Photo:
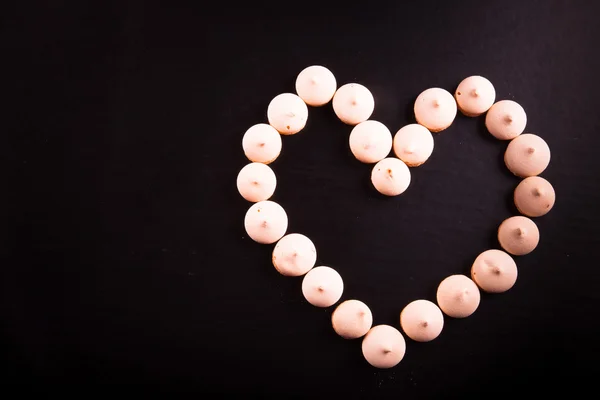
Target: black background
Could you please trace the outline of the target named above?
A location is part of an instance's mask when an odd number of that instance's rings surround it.
[[[503,392],[575,390],[591,384],[598,354],[598,232],[600,120],[597,3],[566,1],[364,3],[335,5],[296,2],[275,4],[107,2],[14,3],[2,16],[5,109],[2,152],[9,171],[0,297],[4,380],[44,391],[62,385],[117,383],[170,391],[312,396],[481,397]],[[248,238],[242,224],[249,204],[238,195],[234,180],[246,161],[240,144],[244,131],[255,123],[266,122],[266,106],[276,94],[293,91],[297,73],[315,63],[333,70],[339,85],[357,81],[372,90],[376,105],[373,116],[394,131],[413,121],[412,104],[422,89],[439,86],[453,92],[460,80],[475,73],[491,79],[499,99],[515,99],[529,115],[526,131],[543,136],[552,150],[552,163],[542,175],[554,185],[558,202],[548,215],[537,219],[542,241],[532,254],[517,258],[520,278],[506,294],[483,295],[478,311],[466,320],[447,320],[441,336],[428,344],[407,341],[406,358],[392,370],[375,370],[363,360],[359,341],[339,339],[330,327],[331,311],[310,306],[301,296],[301,278],[281,277],[270,264],[271,245],[259,245]],[[386,199],[369,186],[370,167],[355,160],[348,149],[349,128],[336,119],[330,105],[310,109],[307,127],[295,136],[283,137],[283,153],[272,165],[279,182],[273,199],[283,205],[289,216],[289,232],[304,232],[317,245],[318,263],[335,267],[345,279],[343,299],[358,298],[371,306],[375,324],[399,325],[399,311],[417,297],[434,300],[437,284],[449,274],[468,273],[473,260],[483,250],[499,247],[494,233],[502,220],[516,213],[510,197],[519,180],[505,169],[502,159],[507,143],[492,139],[480,118],[457,117],[452,127],[436,136],[433,157],[412,172],[412,184],[403,195]]]

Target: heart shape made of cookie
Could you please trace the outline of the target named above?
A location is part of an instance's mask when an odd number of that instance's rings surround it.
[[[244,226],[250,238],[261,244],[274,244],[271,263],[282,276],[302,277],[302,292],[307,302],[317,307],[330,307],[339,302],[344,291],[343,279],[335,269],[324,265],[316,266],[317,258],[316,245],[302,233],[287,233],[288,217],[282,206],[270,200],[277,186],[276,175],[269,166],[279,155],[283,146],[282,135],[295,135],[305,127],[311,107],[321,107],[331,101],[336,117],[352,128],[349,137],[349,147],[355,158],[366,165],[372,165],[371,178],[372,187],[385,196],[399,196],[410,187],[411,170],[426,162],[434,150],[434,136],[451,125],[459,111],[470,118],[485,114],[486,128],[496,139],[510,141],[503,157],[507,168],[515,175],[524,179],[514,189],[514,202],[521,215],[509,217],[498,226],[498,240],[502,249],[487,249],[477,256],[472,265],[470,276],[455,274],[444,279],[438,286],[435,302],[425,299],[417,299],[404,306],[399,315],[399,327],[412,341],[427,342],[437,338],[443,329],[445,317],[464,318],[474,313],[480,304],[480,290],[490,293],[503,293],[515,284],[518,272],[514,257],[528,254],[536,248],[541,234],[532,218],[541,217],[551,210],[555,201],[555,193],[551,183],[539,176],[550,163],[550,148],[542,138],[529,132],[524,134],[527,118],[523,107],[511,100],[496,101],[496,92],[491,82],[482,76],[471,76],[461,81],[453,94],[441,88],[427,88],[415,99],[414,112],[416,122],[402,127],[393,134],[382,122],[370,120],[376,101],[367,87],[357,83],[347,83],[338,88],[335,76],[327,67],[315,65],[302,70],[296,80],[296,94],[286,93],[276,95],[267,107],[267,123],[257,123],[245,132],[242,141],[243,150],[250,163],[243,167],[237,177],[237,188],[242,197],[252,203],[245,216]],[[332,313],[332,327],[339,336],[349,340],[362,338],[362,353],[367,362],[376,368],[391,368],[402,360],[406,351],[406,342],[400,330],[390,325],[372,326],[373,316],[369,306],[357,299],[349,299],[340,303]]]

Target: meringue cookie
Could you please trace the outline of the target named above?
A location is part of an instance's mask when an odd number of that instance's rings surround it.
[[[333,98],[333,108],[335,113],[342,122],[349,125],[356,125],[369,119],[374,109],[374,98],[370,91],[365,87],[357,83],[350,83],[344,85],[337,90]]]
[[[421,165],[431,156],[434,146],[433,136],[429,130],[420,124],[409,124],[397,131],[393,140],[393,147],[395,155],[410,167],[415,167]]]
[[[404,192],[409,186],[411,178],[410,170],[402,160],[391,157],[379,161],[373,168],[371,175],[371,180],[374,187],[381,193],[388,196],[395,196]]]
[[[505,219],[500,225],[498,229],[498,240],[502,248],[507,252],[514,255],[526,255],[535,249],[539,242],[539,238],[540,236],[538,226],[530,219],[523,216],[515,216]]]
[[[449,127],[455,119],[457,112],[457,105],[455,100],[449,92],[440,88],[431,88],[422,92],[417,98],[414,105],[414,111],[417,122],[433,132],[439,132]]]
[[[370,329],[362,341],[362,353],[368,363],[377,368],[391,368],[398,364],[404,357],[406,350],[406,343],[404,338],[398,330],[388,325],[379,325]]]
[[[427,300],[415,300],[407,305],[402,311],[400,315],[400,323],[407,336],[416,341],[421,342],[428,342],[438,337],[442,330],[444,323],[443,314],[437,305]]]
[[[274,248],[272,255],[272,261],[274,266],[279,273],[285,276],[300,276],[306,274],[315,264],[317,256],[315,246],[311,240],[303,234],[293,233],[285,236],[279,240]]]
[[[275,190],[277,181],[273,170],[267,165],[255,162],[245,165],[240,171],[237,178],[237,188],[242,197],[248,201],[255,202],[266,200],[272,196]]]
[[[301,98],[294,94],[290,93],[283,93],[272,99],[268,106],[267,113],[269,124],[282,134],[287,135],[294,135],[305,127],[308,117],[308,109],[306,104]]]
[[[485,123],[488,130],[495,138],[502,140],[508,140],[513,139],[519,135],[524,131],[526,125],[527,119],[525,111],[521,105],[511,100],[501,100],[494,104],[488,111],[486,115]]]
[[[333,328],[337,334],[346,339],[354,339],[362,337],[370,330],[373,320],[371,311],[366,304],[358,300],[346,300],[336,308],[332,315],[332,324]]]
[[[470,279],[463,275],[453,275],[444,279],[437,288],[437,301],[440,308],[446,315],[456,318],[464,318],[469,316],[475,312],[480,302],[480,293],[476,284]]]
[[[549,147],[545,141],[539,136],[532,134],[522,134],[510,141],[505,152],[504,160],[507,167],[513,174],[522,177],[528,177],[538,175],[544,171],[549,164],[551,155]]]
[[[483,251],[475,260],[471,269],[471,275],[473,280],[483,291],[491,293],[501,293],[506,291],[513,287],[516,281],[518,273],[516,264],[512,257],[503,251],[494,249]]]
[[[268,164],[274,161],[280,154],[282,147],[282,143],[281,136],[277,130],[271,126],[267,124],[260,123],[253,126],[248,129],[243,136],[242,145],[245,155],[250,161]]]
[[[352,130],[349,137],[349,143],[351,151],[358,160],[364,163],[375,163],[388,156],[391,150],[393,141],[391,133],[387,127],[380,122],[373,120],[367,120],[356,125]]]
[[[295,85],[298,96],[307,104],[314,107],[323,106],[331,100],[336,92],[337,84],[335,77],[331,71],[325,67],[318,65],[314,65],[308,67],[301,71],[296,80]]]
[[[458,86],[455,92],[455,97],[459,110],[465,115],[471,117],[475,117],[480,115],[489,110],[494,103],[496,95],[495,88],[489,80],[481,76],[471,76],[464,79]]]
[[[279,240],[285,233],[287,229],[288,221],[287,215],[284,209],[278,204],[272,201],[267,200],[258,202],[252,205],[247,211],[244,222],[246,231],[250,238],[259,243],[266,244],[270,244]]]
[[[551,210],[555,203],[555,191],[551,184],[544,178],[536,176],[532,176],[524,179],[516,186],[514,193],[514,201],[516,206],[520,213],[530,217],[539,217],[544,215]]]
[[[337,271],[329,267],[324,266],[320,266],[312,269],[304,276],[302,284],[302,291],[305,298],[310,304],[319,307],[328,307],[334,304],[341,298],[343,291],[343,280]]]

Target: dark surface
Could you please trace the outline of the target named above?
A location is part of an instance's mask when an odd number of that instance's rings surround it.
[[[504,391],[577,389],[591,384],[598,354],[599,246],[600,120],[597,3],[560,1],[514,3],[481,1],[439,5],[422,1],[413,4],[314,6],[303,3],[279,4],[279,8],[246,5],[243,9],[224,3],[211,12],[206,5],[160,6],[137,2],[55,3],[27,8],[23,2],[2,14],[6,98],[12,105],[5,112],[3,155],[10,172],[1,275],[0,310],[4,374],[0,380],[50,391],[52,385],[119,383],[180,391],[312,396],[327,395],[421,397],[479,397]],[[248,204],[237,193],[234,179],[246,161],[240,145],[244,131],[255,123],[266,122],[266,106],[276,94],[293,91],[295,76],[313,63],[330,67],[340,84],[357,81],[372,90],[377,104],[372,118],[385,123],[392,132],[413,121],[412,102],[423,89],[438,86],[453,92],[460,80],[474,73],[488,77],[496,87],[497,99],[515,99],[528,111],[527,131],[541,135],[552,149],[552,162],[543,175],[555,186],[558,201],[551,213],[537,220],[542,242],[532,254],[518,258],[519,279],[505,295],[484,295],[477,313],[465,320],[447,320],[440,338],[423,345],[408,340],[406,358],[392,370],[374,370],[362,359],[359,340],[347,341],[336,336],[330,325],[331,309],[318,309],[304,302],[300,278],[281,277],[270,264],[271,245],[252,243],[242,227]],[[386,199],[369,186],[370,167],[353,159],[347,144],[350,128],[337,120],[330,106],[311,110],[307,128],[297,135],[283,138],[284,152],[272,166],[279,180],[274,199],[289,212],[289,231],[307,234],[317,245],[318,263],[335,267],[345,279],[344,299],[359,298],[372,308],[375,323],[398,326],[401,307],[418,298],[434,300],[437,284],[449,274],[468,273],[473,259],[485,249],[498,247],[494,232],[502,220],[516,213],[510,197],[519,180],[508,172],[501,161],[506,144],[490,137],[482,120],[458,116],[451,128],[435,136],[435,151],[427,163],[412,171],[412,184],[404,195]]]

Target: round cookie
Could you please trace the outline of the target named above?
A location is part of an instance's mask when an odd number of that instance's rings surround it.
[[[287,229],[288,221],[287,215],[284,209],[278,204],[272,201],[267,200],[258,202],[252,205],[247,211],[244,222],[245,229],[250,238],[259,243],[266,244],[270,244],[279,240],[285,233]]]
[[[374,98],[370,91],[365,87],[357,83],[350,83],[344,85],[337,90],[333,98],[333,108],[335,113],[340,120],[346,124],[351,125],[356,125],[369,119],[374,109]]]
[[[317,258],[315,246],[311,240],[303,234],[293,233],[285,236],[279,240],[274,248],[272,255],[272,261],[275,268],[279,273],[285,276],[300,276],[306,274],[310,269],[314,267]]]
[[[294,135],[305,127],[308,117],[308,109],[306,104],[301,98],[294,94],[290,93],[284,93],[278,95],[272,99],[268,106],[267,113],[269,124],[282,134],[287,135]]]
[[[521,105],[511,100],[502,100],[495,103],[488,111],[486,115],[485,123],[488,130],[495,138],[502,140],[509,140],[513,139],[519,135],[524,131],[527,121],[527,119],[525,111]]]
[[[308,67],[301,71],[296,80],[295,85],[296,91],[299,97],[308,105],[316,107],[322,106],[329,102],[333,97],[337,88],[337,84],[334,74],[328,69],[319,65],[314,65]]]
[[[248,201],[255,202],[266,200],[272,196],[275,190],[277,181],[275,174],[269,166],[261,163],[256,162],[248,164],[241,169],[237,177],[237,188],[242,197]]]
[[[319,307],[328,307],[334,304],[341,298],[343,291],[343,280],[337,271],[329,267],[324,266],[320,266],[312,269],[304,276],[302,284],[302,291],[305,298],[310,304]]]
[[[282,147],[282,143],[281,136],[277,130],[268,124],[260,123],[249,128],[245,133],[243,137],[242,144],[243,150],[246,156],[250,161],[268,164],[274,161],[280,154]]]
[[[528,254],[534,250],[538,244],[540,235],[537,225],[529,218],[522,216],[513,216],[503,221],[498,228],[498,240],[502,248],[508,253],[519,256]]]
[[[487,112],[494,103],[496,96],[495,88],[489,80],[481,76],[471,76],[464,79],[458,86],[455,92],[455,97],[459,110],[465,115],[469,117],[475,117]]]
[[[440,88],[431,88],[422,92],[417,98],[414,105],[414,111],[417,122],[433,132],[439,132],[449,127],[455,119],[457,111],[457,105],[455,100],[449,92]]]
[[[337,334],[346,339],[354,339],[362,337],[370,330],[373,320],[371,311],[366,304],[358,300],[346,300],[336,308],[332,315],[332,324],[333,328]]]
[[[409,124],[397,131],[393,140],[393,148],[395,155],[410,167],[415,167],[424,163],[432,154],[434,146],[434,140],[430,131],[425,127],[419,124]]]
[[[415,300],[407,305],[402,311],[400,315],[400,323],[407,336],[416,341],[421,342],[428,342],[438,337],[442,330],[444,323],[442,311],[433,302],[426,300]]]
[[[399,363],[404,357],[406,350],[406,343],[404,338],[398,330],[388,325],[379,325],[370,329],[362,341],[362,353],[368,363],[374,367],[383,369],[393,367]]]
[[[513,287],[516,281],[518,273],[516,264],[512,257],[503,251],[494,249],[483,251],[475,260],[471,269],[471,276],[474,282],[484,291],[490,293],[501,293],[506,291]]]
[[[356,125],[352,130],[349,137],[349,143],[351,151],[358,160],[364,163],[376,163],[389,155],[392,147],[392,135],[388,128],[380,122],[373,120],[367,120]]]
[[[476,284],[470,279],[463,275],[453,275],[444,279],[437,288],[437,301],[440,308],[446,315],[456,318],[464,318],[469,316],[475,312],[480,302],[480,293]]]
[[[410,170],[402,160],[391,157],[379,161],[373,168],[371,175],[371,180],[374,187],[381,193],[387,196],[395,196],[404,192],[409,186],[411,178]]]
[[[555,191],[551,184],[544,178],[536,176],[532,176],[524,179],[516,186],[514,193],[514,201],[516,206],[520,213],[530,217],[539,217],[545,215],[551,210],[555,203]]]
[[[523,178],[538,175],[544,171],[549,164],[551,155],[549,147],[545,141],[539,136],[532,134],[521,134],[511,141],[507,147],[504,158],[505,163],[508,169],[515,175]]]

